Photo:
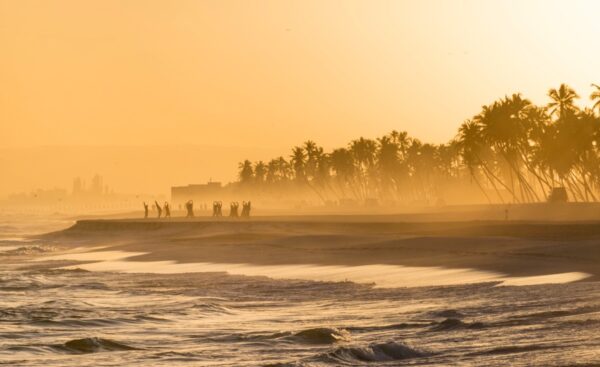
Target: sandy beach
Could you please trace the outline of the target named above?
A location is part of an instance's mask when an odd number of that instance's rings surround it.
[[[596,280],[600,274],[600,222],[498,221],[431,222],[402,222],[393,216],[307,216],[303,217],[260,217],[250,220],[208,219],[136,220],[132,219],[108,220],[81,220],[69,229],[42,236],[47,240],[74,247],[90,247],[91,252],[120,251],[131,262],[166,262],[178,264],[247,264],[257,266],[330,266],[353,267],[376,266],[433,267],[448,269],[468,269],[511,277],[539,277],[553,274],[582,273],[587,274],[586,280]],[[99,252],[97,258],[91,257],[94,261],[103,259]],[[81,258],[80,263],[92,262]],[[269,275],[267,268],[261,275]]]

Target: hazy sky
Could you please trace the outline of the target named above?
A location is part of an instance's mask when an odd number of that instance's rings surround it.
[[[567,82],[587,98],[592,82],[600,83],[600,1],[473,0],[366,1],[222,1],[126,1],[0,0],[0,135],[3,147],[17,147],[0,157],[4,167],[18,167],[22,147],[75,145],[92,146],[141,146],[141,151],[157,145],[243,146],[252,160],[252,152],[281,151],[310,138],[330,149],[358,136],[376,137],[393,129],[406,130],[417,138],[438,143],[452,139],[460,122],[477,112],[480,106],[502,95],[518,91],[542,104],[548,88]],[[9,183],[3,183],[0,192],[33,187],[41,181],[34,174],[26,181],[9,169]],[[220,162],[217,155],[212,161],[228,167],[217,174],[230,180],[236,171],[232,158]],[[139,184],[137,177],[115,176],[127,188]],[[61,182],[82,173],[60,169]],[[89,164],[106,165],[101,156]],[[157,169],[179,170],[178,164]],[[199,176],[212,177],[212,171]]]

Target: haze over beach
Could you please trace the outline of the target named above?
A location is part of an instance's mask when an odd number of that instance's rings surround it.
[[[553,366],[600,366],[600,347],[597,341],[600,303],[600,91],[598,36],[600,3],[590,0],[560,1],[181,1],[23,1],[0,1],[0,171],[0,365],[21,366]]]
[[[167,194],[170,186],[209,180],[228,182],[237,178],[231,166],[246,157],[254,161],[288,153],[288,148],[311,139],[331,150],[361,136],[374,138],[395,130],[407,130],[411,136],[436,144],[452,140],[460,124],[479,110],[481,106],[507,94],[519,92],[539,105],[547,103],[546,90],[566,82],[584,98],[592,92],[597,70],[595,40],[600,28],[595,16],[599,6],[593,1],[418,1],[334,2],[308,1],[221,2],[107,1],[3,1],[0,5],[0,39],[4,56],[0,61],[0,130],[4,178],[0,184],[0,195],[56,186],[69,188],[73,177],[103,174],[120,193],[142,191]],[[114,151],[122,153],[129,175]],[[236,155],[226,153],[230,146],[240,149]],[[216,146],[210,160],[203,159]],[[194,167],[188,156],[201,163]],[[155,163],[153,170],[144,157]]]

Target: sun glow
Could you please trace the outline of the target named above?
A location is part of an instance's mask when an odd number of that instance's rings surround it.
[[[404,130],[425,141],[442,144],[452,138],[461,122],[475,114],[481,106],[509,93],[520,92],[537,104],[547,103],[547,90],[565,82],[581,94],[580,104],[587,105],[591,84],[598,82],[600,4],[596,1],[460,1],[332,2],[310,1],[219,2],[109,1],[96,2],[24,0],[0,3],[0,45],[4,53],[0,61],[0,132],[4,147],[115,145],[135,148],[142,153],[129,165],[147,168],[147,157],[156,145],[177,146],[187,145],[245,147],[244,155],[256,160],[287,153],[288,147],[311,138],[326,148],[340,146],[359,136],[376,137],[395,129]],[[22,186],[32,186],[42,178],[54,181],[50,184],[65,186],[74,174],[92,176],[96,170],[83,168],[76,159],[61,159],[63,166],[57,166],[57,148],[28,160],[32,151],[5,152],[16,158],[3,163],[8,181],[0,183],[0,195]],[[140,184],[138,173],[125,177],[114,160],[81,148],[79,153],[107,176],[121,176],[116,188],[130,190]],[[236,158],[218,153],[205,163],[211,172],[200,179],[233,180]],[[174,159],[165,157],[154,161],[155,169],[175,176],[185,168]],[[167,184],[158,178],[144,183],[162,191]],[[41,174],[27,168],[33,164]]]

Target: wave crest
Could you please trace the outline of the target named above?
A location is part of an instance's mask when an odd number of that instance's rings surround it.
[[[24,246],[2,252],[2,255],[7,256],[23,256],[36,255],[56,251],[59,249],[55,246],[45,245],[34,245],[32,246]]]
[[[60,345],[52,346],[56,349],[64,352],[76,354],[84,354],[101,352],[120,351],[136,350],[136,348],[114,341],[107,339],[95,337],[85,338],[72,340]]]
[[[288,338],[300,342],[310,344],[332,344],[337,342],[348,341],[350,340],[350,333],[343,329],[322,327],[320,328],[314,328],[308,329],[295,333]]]
[[[342,362],[378,362],[395,361],[416,358],[431,356],[431,353],[426,352],[415,349],[405,344],[393,342],[388,342],[381,344],[372,344],[366,347],[341,347],[332,352],[327,354],[327,358]]]
[[[429,331],[448,331],[466,329],[480,329],[484,327],[484,324],[480,322],[476,322],[470,323],[464,322],[458,319],[449,318],[439,323],[434,325]]]

